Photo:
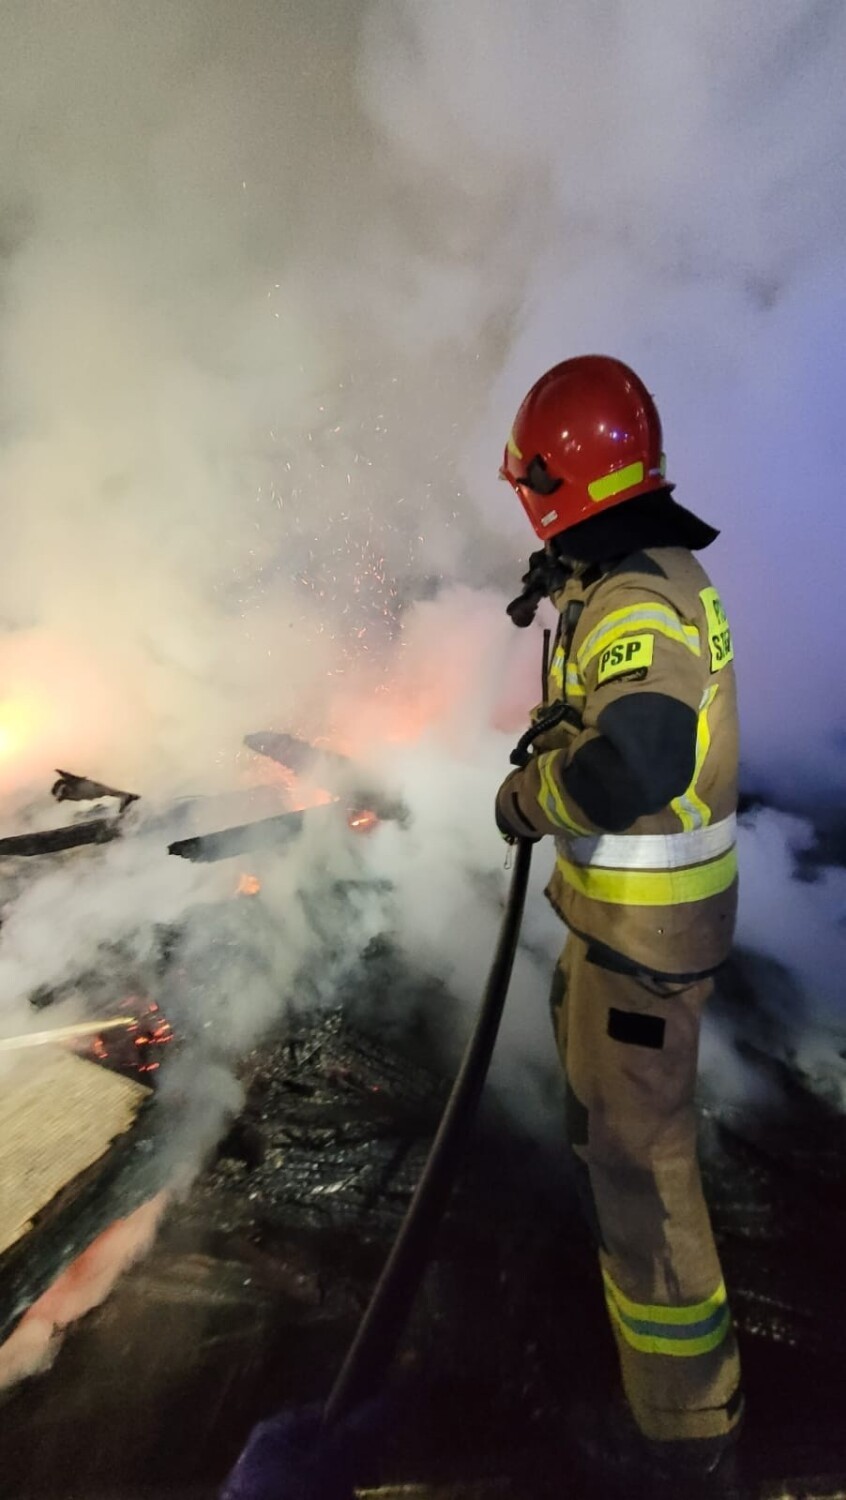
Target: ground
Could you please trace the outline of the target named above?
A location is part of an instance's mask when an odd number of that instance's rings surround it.
[[[0,1492],[17,1500],[212,1500],[257,1420],[327,1393],[419,1170],[445,1091],[437,1069],[424,1066],[425,1038],[367,1039],[338,1012],[281,1034],[244,1060],[247,1111],[223,1150],[168,1213],[152,1252],[124,1276],[109,1299],[69,1333],[52,1370],[6,1394],[0,1436]],[[595,1265],[554,1140],[540,1143],[491,1108],[481,1121],[393,1378],[404,1404],[361,1483],[424,1485],[424,1494],[588,1496],[560,1439],[562,1420],[574,1399],[607,1400],[615,1385],[614,1358]],[[702,1151],[708,1190],[738,1328],[750,1402],[744,1445],[744,1497],[846,1496],[846,1333],[842,1265],[846,1211],[846,1123],[787,1070],[777,1110],[728,1108],[703,1098]],[[772,1058],[747,1045],[750,1066],[773,1073]],[[724,1007],[742,1003],[739,989],[724,996]]]

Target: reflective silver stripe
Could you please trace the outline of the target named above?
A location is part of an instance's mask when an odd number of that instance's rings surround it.
[[[633,835],[559,836],[555,840],[561,855],[572,863],[582,866],[627,870],[641,869],[664,870],[682,868],[704,863],[728,852],[736,843],[736,815],[727,818],[706,827],[678,833]]]

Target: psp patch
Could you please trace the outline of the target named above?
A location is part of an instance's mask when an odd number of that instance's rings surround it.
[[[699,592],[706,619],[712,673],[719,671],[734,659],[731,630],[717,590],[710,587]]]
[[[643,678],[652,664],[654,648],[654,635],[650,633],[633,636],[628,636],[607,647],[602,653],[599,659],[597,679],[597,686],[618,677],[631,675]]]

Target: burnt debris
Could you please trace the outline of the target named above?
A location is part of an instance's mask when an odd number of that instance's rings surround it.
[[[193,1485],[213,1493],[256,1420],[291,1401],[317,1399],[327,1391],[418,1176],[446,1089],[445,1069],[419,1032],[388,1033],[372,991],[416,986],[397,953],[383,952],[361,970],[345,1009],[295,1018],[242,1061],[245,1104],[236,1132],[166,1219],[151,1256],[120,1282],[108,1303],[71,1334],[53,1371],[14,1397],[15,1418],[0,1435],[0,1467],[19,1500]],[[563,1414],[575,1397],[607,1399],[614,1386],[614,1350],[604,1317],[598,1273],[555,1137],[544,1147],[490,1108],[482,1123],[394,1374],[400,1388],[410,1393],[406,1416],[393,1427],[372,1483],[419,1485],[422,1500],[446,1483],[485,1500],[503,1492],[542,1497],[571,1474],[567,1454],[556,1447]],[[705,1100],[703,1159],[750,1391],[743,1480],[734,1500],[842,1495],[846,1459],[841,1413],[846,1410],[840,1260],[846,1199],[846,1139],[832,1112],[796,1080],[797,1093],[779,1131],[755,1109],[726,1108]],[[107,1199],[113,1217],[136,1200],[174,1127],[158,1101],[133,1155],[124,1143],[121,1174],[109,1163],[107,1191],[87,1189],[86,1212]],[[49,1250],[55,1264],[86,1236],[74,1228],[74,1204],[65,1203],[61,1221],[47,1218],[33,1230],[27,1265]],[[523,1477],[532,1455],[542,1455],[528,1484]],[[73,1478],[66,1477],[69,1443],[75,1456]],[[741,987],[722,1003],[744,1004]]]

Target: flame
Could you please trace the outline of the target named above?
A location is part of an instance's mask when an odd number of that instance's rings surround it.
[[[379,824],[380,820],[377,814],[371,809],[351,809],[347,814],[347,824],[351,831],[361,834],[370,834]]]
[[[256,896],[261,890],[261,881],[257,876],[245,872],[240,875],[238,882],[236,894],[244,896]]]

